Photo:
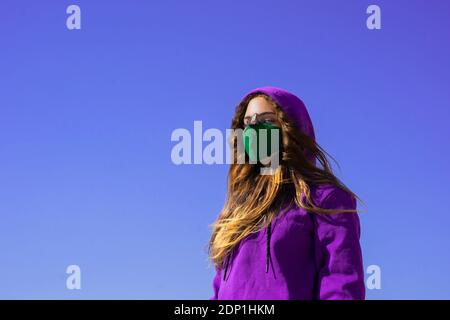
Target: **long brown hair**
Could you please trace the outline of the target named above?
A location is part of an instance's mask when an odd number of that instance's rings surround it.
[[[294,123],[271,97],[261,92],[257,92],[249,95],[237,105],[231,125],[233,131],[244,127],[243,121],[247,106],[251,99],[261,96],[268,100],[274,107],[280,123],[283,142],[282,153],[279,165],[273,175],[260,175],[257,165],[248,163],[248,159],[243,163],[232,163],[229,168],[227,194],[226,202],[215,223],[211,224],[212,232],[208,247],[208,255],[216,266],[220,265],[233,247],[250,234],[258,231],[269,223],[277,215],[294,204],[309,211],[316,213],[355,212],[357,210],[343,210],[323,209],[316,206],[311,199],[310,192],[310,185],[326,183],[332,184],[345,190],[358,199],[360,198],[343,184],[333,173],[327,157],[332,157],[316,143],[314,139],[301,132]],[[231,135],[229,142],[237,160],[237,135]],[[307,155],[308,153],[319,162],[318,166]]]

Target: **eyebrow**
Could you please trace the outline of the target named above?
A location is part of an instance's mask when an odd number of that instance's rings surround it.
[[[257,115],[260,116],[268,114],[275,114],[277,113],[273,112],[269,111],[271,112],[264,112]],[[251,116],[248,116],[244,117],[244,119],[247,119],[253,117]]]

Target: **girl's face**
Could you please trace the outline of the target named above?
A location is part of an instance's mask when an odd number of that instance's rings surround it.
[[[281,128],[281,123],[278,118],[274,104],[269,101],[263,97],[259,96],[250,100],[247,107],[244,117],[244,126],[258,122],[265,123],[269,123],[280,128]],[[268,160],[266,156],[262,161],[264,166],[269,166],[272,162]],[[279,153],[272,150],[274,156]],[[284,145],[285,137],[282,135]]]
[[[244,127],[251,123],[259,122],[269,122],[277,126],[281,127],[281,125],[276,114],[276,110],[272,103],[268,101],[263,97],[256,97],[251,99],[247,107],[246,112],[244,116]]]

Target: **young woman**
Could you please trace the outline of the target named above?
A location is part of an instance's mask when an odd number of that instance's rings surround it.
[[[281,134],[280,159],[279,164],[272,174],[260,174],[261,162],[251,164],[248,157],[252,155],[248,148],[248,141],[244,141],[247,162],[230,164],[227,200],[216,222],[212,225],[213,231],[208,247],[208,253],[215,267],[216,272],[213,282],[214,295],[209,299],[365,299],[363,264],[360,243],[360,223],[356,208],[356,195],[334,176],[324,151],[315,141],[314,129],[305,106],[297,96],[283,89],[274,87],[261,87],[247,93],[237,107],[232,123],[232,129],[241,129],[262,127],[270,129],[277,128]],[[236,155],[238,135],[233,135],[230,141]]]

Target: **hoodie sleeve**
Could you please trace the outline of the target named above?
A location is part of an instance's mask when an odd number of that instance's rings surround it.
[[[360,243],[360,223],[358,214],[350,212],[339,212],[337,213],[313,213],[313,219],[315,222],[315,239],[316,265],[318,271],[316,289],[316,298],[322,300],[365,300],[365,287],[362,254]],[[324,197],[320,207],[326,209],[356,209],[356,200],[352,195],[341,189],[336,187]]]
[[[213,280],[213,296],[208,300],[218,300],[218,292],[220,287],[221,279],[221,269],[220,269],[216,267],[216,273]]]

